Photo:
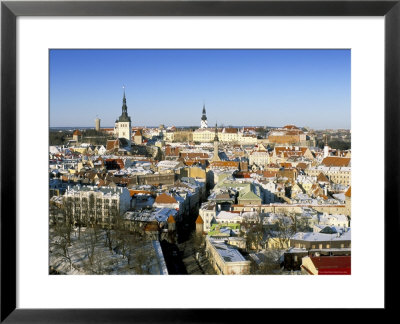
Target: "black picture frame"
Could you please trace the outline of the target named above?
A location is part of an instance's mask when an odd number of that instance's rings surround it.
[[[1,322],[10,323],[63,323],[158,322],[191,323],[206,322],[236,322],[244,309],[220,309],[210,314],[210,310],[179,309],[179,300],[174,309],[16,309],[16,302],[16,180],[16,84],[16,17],[21,16],[384,16],[385,22],[385,109],[384,113],[385,127],[385,177],[384,181],[385,199],[384,207],[385,215],[385,310],[393,309],[395,299],[389,297],[394,290],[398,281],[389,265],[389,259],[393,256],[397,256],[391,241],[399,232],[399,151],[400,58],[400,0],[342,1],[329,0],[297,1],[260,0],[253,1],[93,1],[1,1],[1,8],[1,297]],[[251,319],[256,317],[266,310],[252,309]],[[365,271],[373,271],[373,266],[368,259]]]

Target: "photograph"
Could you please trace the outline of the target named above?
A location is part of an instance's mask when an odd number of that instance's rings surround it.
[[[48,274],[53,275],[351,275],[351,49],[64,49],[50,48],[49,56],[48,243]]]

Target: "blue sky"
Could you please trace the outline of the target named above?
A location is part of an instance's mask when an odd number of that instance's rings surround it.
[[[350,50],[256,50],[50,50],[50,127],[72,126],[77,127],[93,126],[96,115],[100,118],[102,127],[113,126],[116,119],[121,113],[123,88],[125,84],[128,112],[134,126],[156,126],[160,124],[180,126],[199,126],[202,108],[205,102],[209,125],[239,125],[280,126],[291,124],[319,129],[332,128],[350,128],[351,58]]]

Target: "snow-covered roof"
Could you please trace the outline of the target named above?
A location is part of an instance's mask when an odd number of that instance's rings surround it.
[[[151,210],[137,211],[129,211],[124,214],[123,217],[126,220],[145,222],[149,222],[156,221],[160,223],[161,222],[167,222],[168,217],[172,215],[175,219],[177,212],[175,209],[167,208],[156,208]]]
[[[216,216],[216,220],[219,221],[225,220],[227,221],[231,220],[232,221],[241,218],[241,216],[237,213],[233,213],[226,211],[220,211]]]
[[[208,239],[222,259],[223,259],[225,263],[232,262],[246,262],[246,260],[240,252],[235,248],[225,243],[224,240],[220,240],[208,237]]]
[[[291,237],[291,240],[312,241],[338,241],[351,240],[351,231],[349,228],[348,231],[341,234],[341,233],[332,234],[328,234],[316,232],[299,232],[295,234]]]

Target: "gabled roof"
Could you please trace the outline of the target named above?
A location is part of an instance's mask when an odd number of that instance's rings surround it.
[[[261,199],[260,197],[255,194],[255,193],[250,190],[247,192],[242,195],[241,196],[239,192],[239,199],[243,200],[256,199]]]
[[[168,223],[175,223],[175,220],[173,216],[171,215],[170,215],[167,220]]]
[[[108,151],[119,147],[119,143],[117,138],[116,140],[107,140],[106,149]]]
[[[317,181],[320,182],[328,182],[329,184],[329,180],[321,171],[317,178]]]
[[[198,224],[204,224],[204,222],[201,216],[199,215],[196,220],[195,223]]]
[[[346,192],[345,195],[345,196],[350,198],[351,196],[351,185]]]

